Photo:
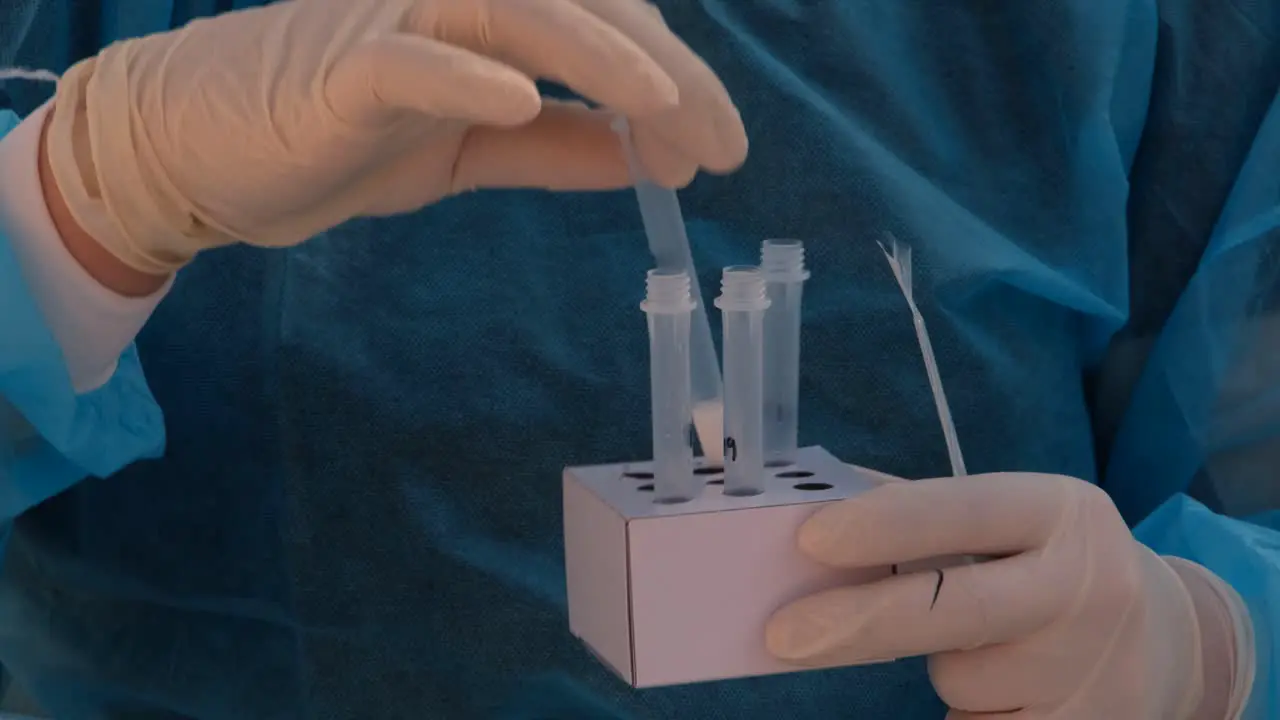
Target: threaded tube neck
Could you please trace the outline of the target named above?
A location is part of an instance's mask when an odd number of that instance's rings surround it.
[[[754,266],[729,266],[722,271],[721,294],[714,304],[721,309],[728,311],[750,311],[767,309],[770,304],[767,294],[765,278],[759,268]]]
[[[769,282],[801,282],[808,279],[809,273],[805,266],[805,251],[803,243],[797,240],[781,239],[764,240],[761,249],[761,269]]]
[[[646,297],[640,308],[649,313],[672,314],[691,311],[695,306],[691,296],[691,279],[685,271],[654,269],[649,271],[646,276]]]

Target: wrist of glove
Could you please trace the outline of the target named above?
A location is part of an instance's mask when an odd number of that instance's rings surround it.
[[[229,232],[201,221],[201,212],[164,178],[161,168],[136,142],[129,103],[109,100],[94,92],[90,111],[90,86],[100,61],[94,56],[75,65],[61,78],[44,141],[51,172],[68,211],[81,229],[128,267],[149,275],[165,276],[190,262],[198,251],[236,242]],[[105,51],[127,55],[127,46],[116,46]],[[112,56],[108,59],[123,62],[125,57]]]
[[[1256,661],[1253,628],[1247,607],[1236,591],[1207,569],[1195,563],[1177,557],[1164,557],[1163,559],[1178,576],[1191,599],[1200,633],[1201,645],[1203,694],[1200,706],[1189,716],[1198,720],[1234,720],[1243,714],[1255,680]]]
[[[1247,610],[1233,590],[1206,569],[1178,558],[1161,558],[1135,540],[1107,495],[1089,483],[1058,476],[1011,473],[888,484],[818,511],[802,528],[798,542],[807,555],[834,567],[883,567],[954,555],[994,556],[991,561],[893,576],[878,582],[817,593],[779,610],[765,629],[768,648],[781,659],[801,665],[862,664],[927,655],[931,679],[941,698],[953,709],[948,720],[975,718],[1103,718],[1223,720],[1240,716],[1251,688],[1254,659]]]
[[[611,189],[629,185],[628,167],[609,123],[617,113],[629,116],[640,161],[652,179],[668,186],[686,185],[700,169],[730,173],[746,159],[746,137],[738,112],[716,75],[665,27],[659,12],[642,0],[550,0],[494,3],[481,0],[295,0],[205,18],[173,31],[117,43],[68,70],[59,86],[45,143],[54,179],[75,220],[125,265],[150,274],[169,274],[202,250],[239,241],[271,247],[290,246],[352,218],[412,212],[450,195],[478,188]],[[560,82],[603,109],[540,98],[534,78]]]

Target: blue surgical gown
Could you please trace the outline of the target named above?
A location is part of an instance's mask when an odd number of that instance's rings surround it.
[[[567,634],[557,478],[562,465],[643,457],[648,447],[644,321],[636,306],[648,260],[631,196],[488,193],[449,200],[410,217],[350,223],[287,252],[235,248],[210,252],[186,270],[109,385],[85,398],[70,394],[59,356],[0,242],[0,389],[10,409],[0,511],[13,520],[0,578],[0,661],[58,718],[891,718],[943,718],[920,661],[634,692],[615,679]],[[814,272],[805,294],[802,441],[825,446],[848,460],[910,477],[947,474],[946,454],[907,310],[874,241],[886,229],[916,248],[918,297],[930,327],[970,471],[1054,471],[1101,483],[1150,546],[1206,564],[1241,592],[1256,625],[1259,665],[1249,718],[1279,718],[1280,468],[1280,6],[1273,2],[1169,0],[947,3],[894,0],[665,0],[667,21],[720,72],[739,102],[754,145],[747,166],[729,178],[702,178],[682,195],[708,292],[718,267],[752,260],[763,237],[804,238]],[[233,3],[132,0],[128,3],[21,0],[0,10],[4,60],[59,69],[114,37],[157,30]],[[37,88],[9,84],[6,97],[20,113],[42,99]]]

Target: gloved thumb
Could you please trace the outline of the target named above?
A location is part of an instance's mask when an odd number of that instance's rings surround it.
[[[372,38],[354,47],[337,62],[325,84],[326,99],[333,110],[343,121],[356,125],[376,125],[388,118],[389,111],[413,110],[428,116],[494,126],[519,126],[531,121],[541,111],[541,96],[533,80],[513,68],[462,48],[417,35],[394,33]]]

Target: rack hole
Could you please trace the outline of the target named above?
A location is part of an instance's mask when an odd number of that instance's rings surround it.
[[[668,505],[673,505],[688,502],[692,498],[667,498],[669,499],[655,500],[655,504]]]
[[[808,482],[794,485],[795,489],[806,491],[818,491],[829,490],[833,488],[832,484],[817,482]]]
[[[634,479],[653,479],[655,475],[651,472],[639,471],[635,471],[631,472],[625,472],[623,477]]]
[[[783,460],[773,460],[765,463],[765,467],[771,469],[775,469],[789,466],[793,464],[792,462]]]
[[[655,488],[654,484],[650,483],[646,483],[637,487],[636,490],[644,492],[654,492]]]
[[[815,473],[802,470],[792,470],[794,471],[789,471],[777,473],[777,477],[787,479],[799,479],[813,477]]]
[[[710,485],[724,485],[724,478],[717,478],[708,481],[707,484]]]
[[[697,475],[715,475],[723,472],[723,468],[716,466],[706,466],[697,468],[693,472]]]

